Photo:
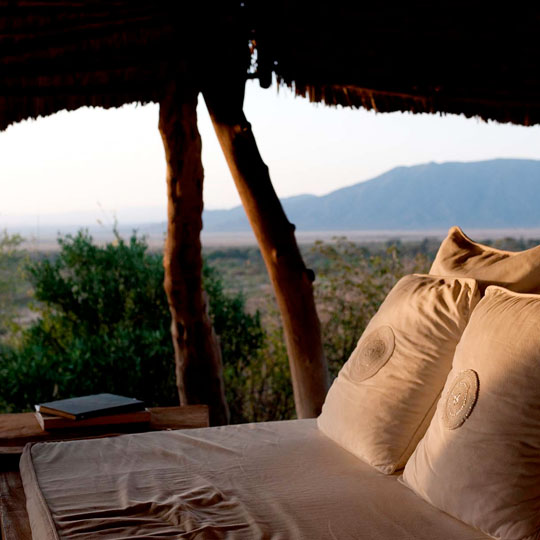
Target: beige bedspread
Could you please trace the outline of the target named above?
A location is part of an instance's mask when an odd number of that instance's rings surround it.
[[[26,447],[20,464],[34,540],[65,538],[84,539],[172,539],[296,539],[473,540],[487,537],[430,506],[398,482],[398,476],[384,476],[338,446],[318,431],[314,419],[129,435],[105,439],[56,443],[41,443]]]

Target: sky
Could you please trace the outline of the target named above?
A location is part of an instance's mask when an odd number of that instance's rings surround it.
[[[449,161],[476,161],[501,157],[540,159],[540,127],[504,125],[456,116],[416,115],[405,113],[380,114],[368,111],[325,107],[294,97],[288,89],[260,89],[257,82],[248,82],[244,111],[252,126],[262,157],[269,167],[274,186],[280,198],[305,193],[319,195],[372,178],[396,166]],[[61,112],[49,117],[19,123],[0,133],[0,227],[11,220],[34,222],[37,217],[45,222],[52,215],[62,213],[67,221],[84,216],[90,220],[149,221],[165,220],[166,191],[164,153],[158,130],[158,105],[130,105],[110,110],[85,108],[72,112]],[[239,204],[239,199],[211,125],[202,98],[198,108],[205,174],[204,200],[206,209],[229,208]]]

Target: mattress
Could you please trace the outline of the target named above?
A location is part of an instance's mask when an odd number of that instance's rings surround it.
[[[318,431],[315,420],[289,421],[127,435],[112,438],[28,445],[24,450],[20,467],[34,540],[79,539],[218,539],[304,539],[467,540],[486,539],[485,535],[430,506],[398,481],[398,475],[386,476],[360,461]]]

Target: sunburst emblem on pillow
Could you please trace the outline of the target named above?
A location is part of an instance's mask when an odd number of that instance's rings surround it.
[[[389,359],[394,351],[395,343],[394,332],[390,326],[381,326],[364,338],[360,340],[352,356],[351,368],[350,373],[351,377],[358,381],[361,381],[374,376]]]
[[[453,383],[447,395],[445,406],[443,410],[443,422],[447,429],[455,429],[461,426],[470,415],[477,401],[479,383],[477,373],[473,370],[469,369],[458,374]]]

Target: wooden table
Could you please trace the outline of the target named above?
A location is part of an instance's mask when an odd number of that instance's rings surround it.
[[[33,413],[0,414],[0,531],[2,540],[29,540],[31,536],[24,493],[18,467],[19,458],[25,445],[30,442],[72,440],[114,436],[130,433],[204,427],[208,426],[208,409],[206,405],[193,405],[191,406],[150,408],[151,418],[149,424],[131,424],[74,429],[58,430],[47,432],[42,430]]]

